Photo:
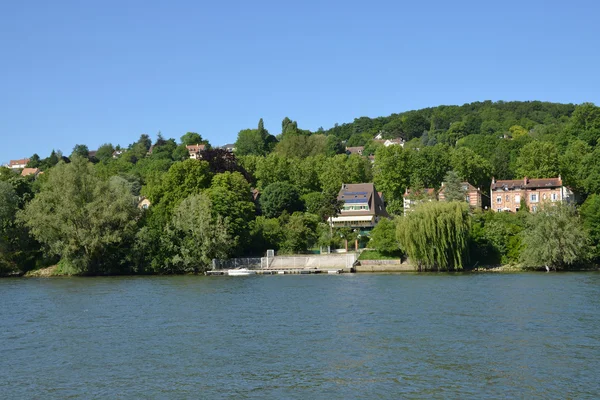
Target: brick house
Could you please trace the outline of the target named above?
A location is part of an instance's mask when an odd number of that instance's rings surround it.
[[[438,192],[432,188],[425,188],[419,193],[415,193],[407,188],[405,194],[403,195],[404,201],[404,212],[405,214],[417,205],[425,201],[444,201],[446,200],[444,192],[446,187],[442,181],[442,186]],[[489,201],[487,196],[482,193],[480,189],[475,187],[468,182],[461,182],[462,188],[465,194],[465,200],[471,208],[483,208]]]
[[[535,212],[542,202],[565,202],[570,203],[574,201],[574,194],[570,189],[564,186],[560,176],[556,178],[530,179],[526,177],[518,180],[498,180],[492,179],[490,194],[491,200],[491,208],[497,212],[517,212],[520,208],[523,199],[530,211]]]

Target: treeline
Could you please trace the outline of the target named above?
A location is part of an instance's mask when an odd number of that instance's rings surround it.
[[[76,273],[173,273],[201,271],[208,267],[211,258],[261,254],[267,249],[296,252],[328,245],[341,247],[344,240],[354,240],[357,234],[348,229],[331,231],[325,221],[340,210],[335,196],[343,183],[374,182],[385,197],[389,213],[402,215],[402,196],[407,187],[440,187],[449,171],[488,192],[491,179],[553,177],[561,174],[564,182],[578,193],[583,203],[581,215],[594,253],[600,234],[595,231],[596,196],[600,191],[600,156],[597,144],[600,133],[600,109],[592,104],[568,105],[537,102],[483,102],[459,106],[442,106],[373,119],[362,117],[353,122],[313,132],[299,128],[297,122],[285,117],[279,134],[271,135],[260,120],[257,128],[239,131],[235,153],[213,147],[197,133],[187,133],[178,140],[159,137],[153,142],[146,134],[125,148],[106,143],[93,152],[85,145],[77,145],[68,157],[55,150],[45,159],[33,154],[28,167],[42,169],[42,175],[22,177],[6,168],[0,168],[0,267],[3,271],[26,270],[59,262],[60,268]],[[515,215],[484,213],[469,216],[467,244],[469,261],[460,266],[521,261],[522,250],[527,244],[522,232],[530,231],[525,218]],[[187,144],[206,144],[201,161],[189,159]],[[404,138],[406,145],[385,147],[373,138],[380,133],[383,138]],[[396,234],[386,238],[410,255],[411,244]],[[365,146],[363,155],[347,155],[345,149],[352,146]],[[142,196],[152,203],[147,211],[137,207]],[[438,261],[428,267],[452,268],[456,261],[444,267]]]

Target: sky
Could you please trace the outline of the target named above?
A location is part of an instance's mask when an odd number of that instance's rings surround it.
[[[240,129],[255,128],[262,117],[271,134],[279,134],[284,116],[297,121],[300,128],[314,130],[352,121],[361,116],[377,117],[419,108],[487,100],[538,100],[567,103],[600,102],[599,1],[448,1],[308,0],[298,1],[106,0],[94,2],[21,0],[0,2],[0,163],[38,153],[43,159],[55,148],[68,155],[76,144],[86,144],[91,151],[106,142],[125,146],[136,141],[143,133],[179,139],[186,131],[198,132],[215,146],[234,142]]]

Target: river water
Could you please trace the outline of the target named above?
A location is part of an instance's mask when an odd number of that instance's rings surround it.
[[[534,274],[385,274],[379,275],[212,277],[195,276],[29,279],[0,279],[0,397],[4,399],[51,398],[87,399],[94,398],[230,398],[367,399],[428,398],[600,398],[600,273],[538,273]]]

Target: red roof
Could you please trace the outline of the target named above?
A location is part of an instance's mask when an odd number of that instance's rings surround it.
[[[18,165],[26,164],[31,160],[28,158],[23,158],[25,159],[14,160],[10,160],[10,163],[9,163],[11,166]]]
[[[561,177],[556,178],[552,178],[532,179],[526,178],[515,180],[503,180],[493,181],[491,187],[492,190],[498,189],[513,190],[531,189],[552,188],[561,187],[563,186]]]

